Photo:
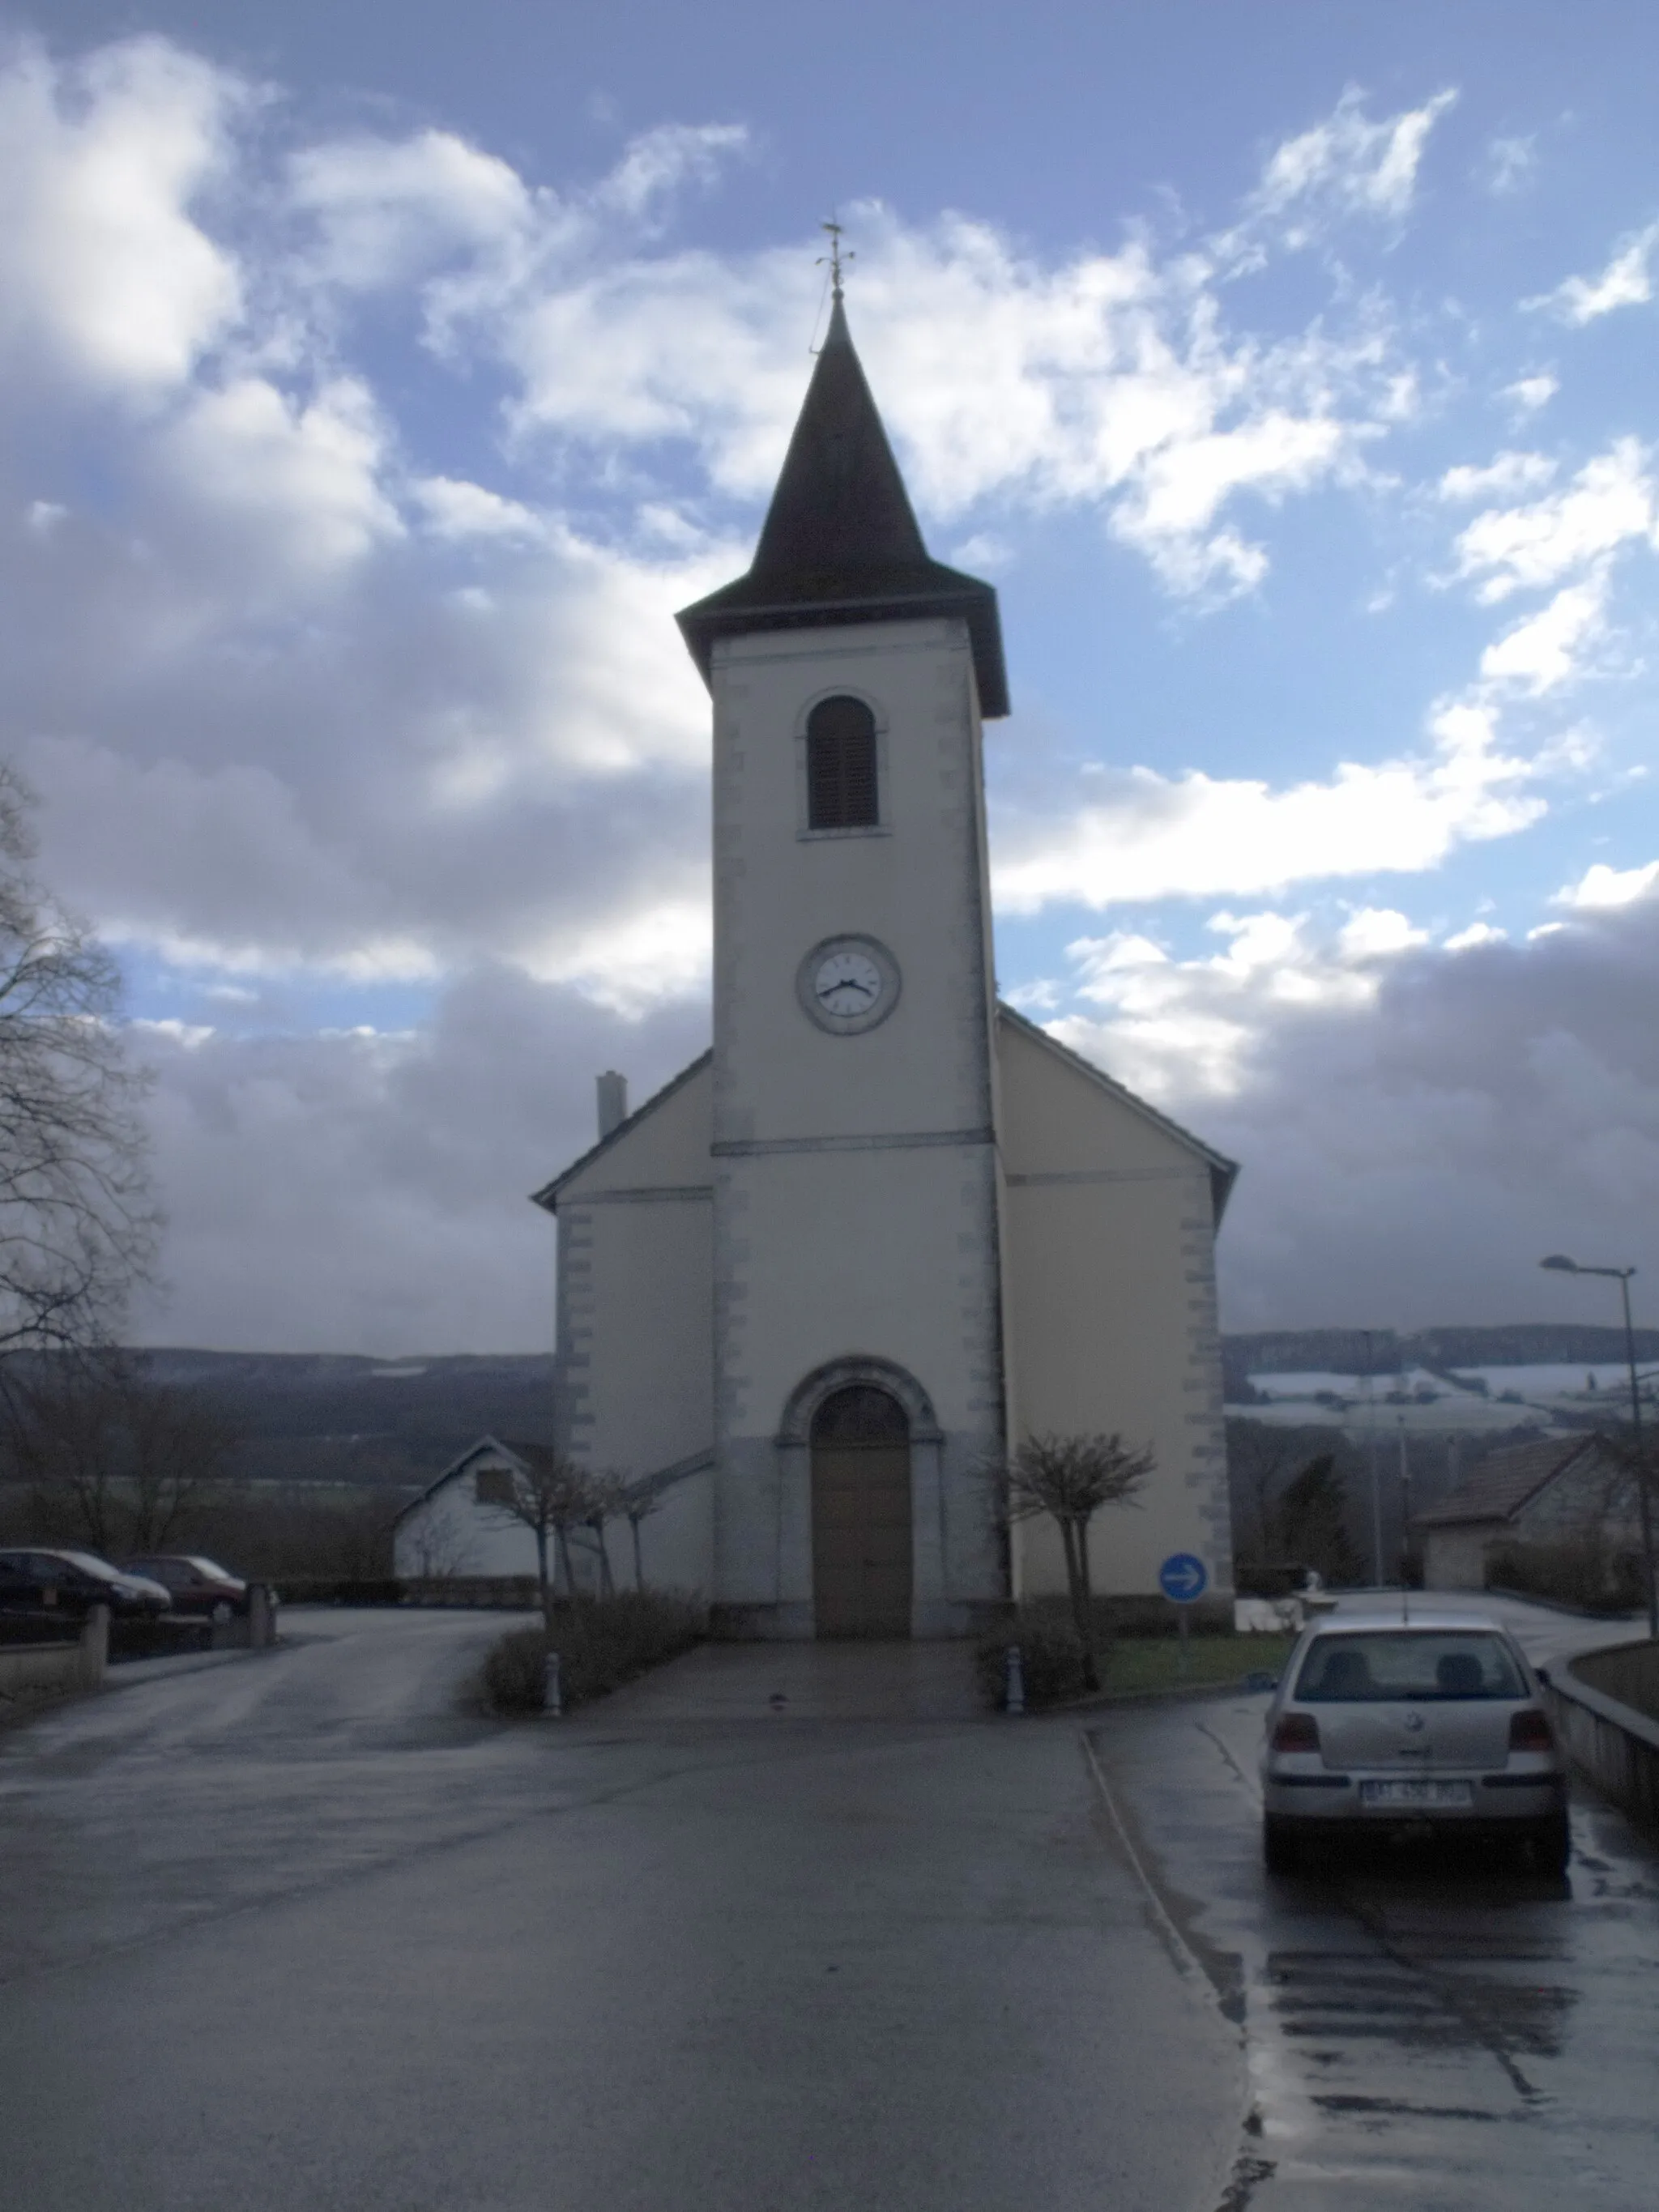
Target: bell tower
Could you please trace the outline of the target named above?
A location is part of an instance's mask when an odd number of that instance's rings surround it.
[[[781,1636],[959,1635],[1006,1591],[984,1470],[1004,1449],[1006,1393],[994,1009],[981,745],[981,719],[1008,711],[995,592],[929,556],[848,331],[837,271],[831,318],[750,572],[678,617],[714,699],[714,959],[713,1098],[715,1620],[727,1632]]]

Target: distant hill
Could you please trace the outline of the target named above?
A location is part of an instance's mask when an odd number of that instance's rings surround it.
[[[243,1437],[234,1472],[250,1480],[422,1486],[483,1433],[540,1442],[552,1440],[553,1361],[550,1355],[455,1356],[395,1362],[348,1356],[296,1354],[233,1354],[164,1348],[137,1355],[155,1381],[198,1389]]]
[[[137,1355],[156,1381],[198,1389],[241,1436],[234,1471],[254,1480],[422,1487],[483,1433],[550,1442],[553,1419],[553,1360],[550,1354],[454,1356],[396,1361],[342,1355],[228,1353],[161,1347]],[[1396,1373],[1413,1364],[1433,1369],[1560,1362],[1591,1364],[1617,1361],[1624,1356],[1621,1330],[1572,1325],[1514,1325],[1425,1331],[1414,1335],[1372,1332],[1369,1371],[1364,1332],[1332,1329],[1258,1333],[1223,1337],[1223,1358],[1230,1401],[1249,1401],[1243,1385],[1252,1374],[1315,1370],[1351,1375]],[[1638,1332],[1638,1355],[1645,1361],[1659,1360],[1659,1330]]]
[[[1541,1323],[1432,1328],[1408,1335],[1383,1330],[1316,1329],[1223,1335],[1224,1368],[1229,1399],[1243,1398],[1238,1384],[1255,1374],[1320,1371],[1345,1375],[1395,1374],[1414,1365],[1432,1370],[1493,1365],[1613,1363],[1624,1359],[1626,1348],[1622,1328]],[[1636,1331],[1638,1358],[1644,1363],[1659,1359],[1659,1330]]]

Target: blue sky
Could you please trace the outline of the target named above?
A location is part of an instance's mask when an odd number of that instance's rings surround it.
[[[999,586],[1016,711],[988,732],[1000,982],[1014,1000],[1243,1162],[1222,1258],[1231,1327],[1579,1316],[1581,1291],[1534,1271],[1545,1249],[1659,1265],[1658,802],[1652,784],[1659,405],[1652,369],[1659,271],[1658,30],[1640,5],[1211,5],[804,8],[112,6],[57,0],[49,19],[14,12],[0,70],[0,166],[13,218],[0,252],[8,747],[39,790],[47,872],[120,950],[154,1099],[173,1291],[139,1324],[155,1340],[387,1352],[539,1346],[547,1334],[548,1234],[521,1195],[587,1139],[594,1070],[622,1066],[640,1096],[699,1047],[707,1027],[706,703],[669,615],[744,566],[811,362],[824,214],[847,224],[853,327],[934,550]]]

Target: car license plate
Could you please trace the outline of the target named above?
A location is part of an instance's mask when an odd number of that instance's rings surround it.
[[[1367,1780],[1361,1783],[1360,1795],[1363,1804],[1408,1807],[1468,1807],[1473,1803],[1473,1788],[1468,1781],[1441,1781],[1415,1778],[1398,1780]]]

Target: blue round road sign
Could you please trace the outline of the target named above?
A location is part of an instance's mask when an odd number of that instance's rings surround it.
[[[1177,1553],[1165,1559],[1158,1572],[1161,1589],[1167,1597],[1178,1603],[1189,1603],[1200,1597],[1207,1588],[1208,1579],[1207,1571],[1202,1560],[1192,1554]]]

